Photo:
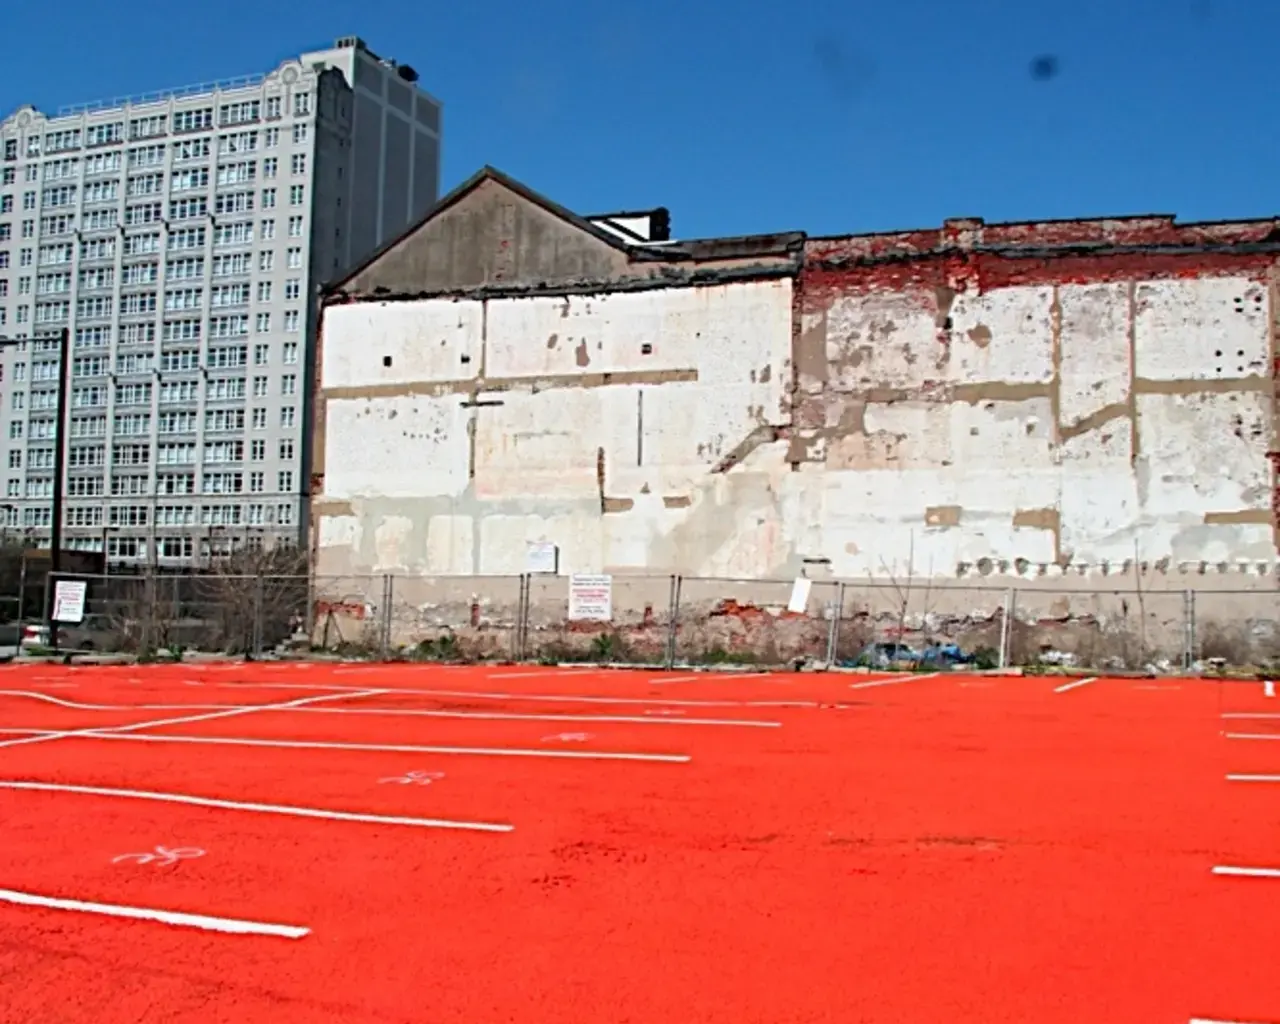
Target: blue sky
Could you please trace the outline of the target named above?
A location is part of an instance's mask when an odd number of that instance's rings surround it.
[[[1272,121],[1277,93],[1272,47],[1280,32],[1278,0],[783,0],[557,0],[356,4],[311,0],[306,3],[122,4],[62,0],[53,26],[43,5],[14,1],[5,15],[5,36],[28,41],[59,31],[58,46],[9,46],[0,69],[0,109],[31,102],[46,110],[68,103],[266,70],[287,54],[350,33],[361,35],[375,51],[418,68],[423,86],[445,102],[444,188],[451,187],[488,162],[581,213],[667,204],[678,237],[792,229],[828,234],[936,225],[945,217],[973,215],[995,221],[1165,211],[1186,219],[1262,217],[1279,211],[1280,136]],[[1059,71],[1046,81],[1032,78],[1029,64],[1042,53],[1056,57]]]

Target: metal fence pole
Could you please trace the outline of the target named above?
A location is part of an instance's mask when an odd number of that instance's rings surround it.
[[[27,550],[25,540],[21,555],[19,575],[18,604],[18,617],[20,630],[26,618],[25,613],[25,601],[27,570]]]
[[[181,621],[182,615],[180,584],[180,578],[178,575],[172,576],[172,611],[170,619],[175,636],[177,632],[177,624]],[[199,614],[203,617],[204,611]]]
[[[260,571],[255,580],[254,603],[254,612],[252,628],[252,653],[255,658],[259,657],[262,653],[264,638],[264,578]]]
[[[147,566],[144,581],[144,604],[141,627],[140,647],[142,652],[148,656],[152,654],[154,646],[154,635],[156,604],[156,579],[153,567]]]
[[[1184,592],[1184,646],[1182,662],[1183,670],[1190,670],[1195,661],[1196,633],[1196,602],[1195,591],[1187,588]]]
[[[1014,610],[1015,591],[1010,587],[1006,593],[1002,617],[998,661],[998,668],[1003,669],[1008,667],[1010,655],[1012,618]]]
[[[670,669],[674,667],[677,651],[679,610],[682,586],[682,578],[679,574],[671,576],[669,596],[669,620],[665,668]]]
[[[387,573],[384,577],[383,594],[383,612],[381,626],[380,649],[380,655],[383,660],[387,660],[389,656],[392,627],[392,604],[394,597],[394,576]]]
[[[314,635],[315,625],[316,581],[316,574],[312,565],[308,563],[306,579],[306,603],[304,613],[304,622],[309,644]]]
[[[840,626],[842,618],[845,593],[845,584],[842,580],[837,587],[837,593],[833,609],[833,613],[829,627],[826,657],[826,663],[828,668],[834,667],[838,653],[838,643]]]
[[[532,575],[524,572],[520,577],[515,643],[512,659],[518,662],[525,660],[527,649]]]

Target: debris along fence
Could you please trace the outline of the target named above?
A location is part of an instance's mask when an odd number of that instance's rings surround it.
[[[66,629],[65,647],[141,653],[194,650],[252,654],[283,648],[348,656],[404,659],[627,663],[659,666],[972,665],[977,667],[1060,666],[1084,669],[1172,672],[1200,665],[1270,668],[1280,662],[1280,594],[1275,577],[1246,577],[1236,588],[1155,586],[1099,587],[1089,578],[1022,581],[1016,586],[950,580],[872,581],[734,579],[667,575],[578,576],[531,574],[496,576],[238,574],[146,575],[87,576],[85,620]]]

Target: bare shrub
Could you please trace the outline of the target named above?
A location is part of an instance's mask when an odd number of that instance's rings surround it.
[[[193,602],[204,625],[202,645],[230,653],[255,653],[278,644],[296,632],[305,620],[308,591],[307,561],[303,552],[288,547],[275,547],[263,550],[239,550],[215,562],[208,573],[192,578]]]
[[[869,644],[875,640],[876,628],[869,614],[865,612],[859,612],[850,617],[841,619],[837,626],[835,659],[838,664],[846,664],[856,661]]]
[[[1197,624],[1197,643],[1199,657],[1204,660],[1221,660],[1227,664],[1239,666],[1251,664],[1253,660],[1251,637],[1241,623],[1228,623],[1218,620],[1210,620]]]
[[[1146,660],[1141,639],[1125,619],[1118,622],[1093,622],[1090,628],[1079,633],[1076,648],[1076,652],[1082,666],[1102,670],[1120,670],[1133,671],[1141,668]]]

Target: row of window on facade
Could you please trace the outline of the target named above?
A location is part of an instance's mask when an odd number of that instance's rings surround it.
[[[157,536],[153,538],[107,535],[107,557],[120,560],[144,559],[149,557],[149,545],[154,544],[157,560],[183,560],[226,554],[239,550],[262,551],[266,546],[267,539],[262,533],[270,527],[265,527],[255,532],[248,528],[241,534],[222,535],[212,534]],[[99,533],[88,536],[63,537],[64,550],[101,552],[103,537]],[[273,547],[292,547],[295,539],[287,534],[271,537]],[[37,538],[32,534],[31,540],[47,543],[48,538]],[[49,528],[47,522],[35,526]]]
[[[116,316],[149,315],[161,312],[204,311],[203,288],[171,290],[163,295],[163,302],[155,292],[121,296],[118,306],[112,296],[83,297],[74,302],[75,317],[78,321],[111,319]],[[243,338],[249,336],[251,319],[248,313],[228,315],[211,315],[208,320],[208,337],[214,339]],[[68,299],[35,303],[35,323],[42,326],[63,325],[71,319],[72,304]],[[246,285],[211,290],[209,309],[222,309],[248,303],[249,289]],[[302,323],[300,310],[283,311],[278,323],[286,333],[300,333]],[[272,333],[273,319],[271,312],[259,312],[252,319],[256,333]],[[31,322],[25,312],[31,307],[17,306],[15,322],[22,325]],[[194,320],[196,333],[185,337],[200,337],[199,322]]]
[[[204,411],[204,433],[237,433],[245,431],[247,422],[252,430],[268,430],[268,409],[260,407],[251,409],[215,407]],[[10,440],[53,440],[56,434],[56,417],[39,418],[34,413],[29,420],[15,419],[10,421],[8,435]],[[186,418],[197,416],[191,409],[157,413],[154,423],[156,434],[183,434],[195,432],[195,421]],[[114,416],[112,436],[150,436],[152,432],[151,413],[129,413]],[[106,436],[88,432],[96,429],[99,420],[105,424],[105,417],[80,418],[72,415],[69,431],[72,437]],[[297,406],[284,406],[279,409],[279,428],[292,429],[298,425]],[[106,404],[103,395],[101,401],[71,401],[72,409],[102,407]],[[148,398],[138,400],[133,404],[150,404]],[[118,401],[117,406],[131,403]]]
[[[165,168],[167,159],[172,166],[169,192],[207,187],[210,181],[208,168],[183,169],[183,164],[208,162],[215,157],[238,157],[259,152],[259,136],[257,131],[218,136],[216,140],[208,138],[134,148],[123,155],[118,152],[52,160],[26,166],[22,176],[22,184],[55,183],[61,181],[84,181],[84,202],[109,202],[120,196],[120,180],[94,181],[90,179],[123,173]],[[213,179],[216,186],[254,181],[257,175],[256,160],[218,163]],[[125,189],[126,196],[164,192],[162,173],[148,173],[130,177]],[[262,178],[275,178],[280,170],[280,157],[262,157]],[[17,167],[0,167],[0,188],[18,185]],[[290,155],[290,174],[306,174],[307,154],[303,152]],[[262,151],[278,148],[281,142],[278,129],[270,129],[262,135]],[[291,142],[296,145],[306,144],[309,133],[308,125],[294,125]],[[31,190],[23,193],[23,209],[36,210],[36,192]],[[49,200],[64,205],[61,191],[46,189]]]
[[[118,308],[123,313],[204,309],[204,288],[169,289],[161,296],[155,291],[122,294]],[[209,289],[209,306],[210,310],[249,304],[255,297],[258,303],[274,302],[278,296],[274,281],[259,281],[255,290],[248,281],[222,285],[214,284]],[[77,283],[79,292],[114,289],[113,268],[80,270]],[[39,275],[37,279],[37,296],[45,296],[71,293],[73,279],[70,272]],[[303,284],[300,278],[289,278],[281,291],[284,301],[299,301]],[[203,260],[191,260],[189,268],[177,267],[179,274],[173,280],[203,278]],[[241,333],[247,333],[247,315],[242,315],[245,327]],[[0,285],[7,285],[7,281],[0,279]],[[69,300],[62,300],[69,310]],[[269,329],[269,320],[263,329]]]
[[[115,273],[112,267],[82,269],[74,278],[70,271],[40,274],[36,279],[36,296],[41,297],[71,294],[74,280],[77,292],[110,291],[115,288]],[[162,307],[157,291],[129,293],[120,296],[120,312],[154,312],[158,307],[168,311],[204,308],[203,287],[164,291]],[[248,281],[229,284],[214,284],[209,289],[209,308],[215,309],[248,304],[254,299],[260,303],[274,302],[278,296],[274,281],[259,281],[255,290]],[[201,258],[168,261],[165,281],[204,280],[205,261]],[[296,301],[301,298],[302,278],[289,278],[281,291],[284,301]],[[125,271],[146,270],[155,275],[155,263],[136,267],[124,267]],[[0,298],[8,292],[8,281],[0,277]],[[30,278],[19,278],[19,284],[26,287],[25,294],[30,294]],[[130,284],[137,286],[139,274],[129,274]]]
[[[118,120],[91,125],[86,128],[70,128],[47,131],[42,135],[29,135],[26,141],[25,155],[30,158],[88,147],[112,145],[162,136],[171,133],[195,133],[212,130],[215,125],[225,127],[281,118],[286,110],[284,96],[271,96],[263,100],[248,100],[220,105],[216,110],[213,105],[173,112],[172,118],[167,114],[158,114],[125,120]],[[304,118],[312,112],[312,94],[308,91],[297,91],[292,96],[292,115]],[[4,142],[3,160],[15,161],[19,154],[19,139],[11,138]]]
[[[65,481],[65,495],[70,498],[146,498],[153,504],[160,498],[193,498],[203,495],[217,495],[294,496],[297,492],[294,485],[297,479],[292,470],[278,471],[275,480],[276,490],[267,490],[268,475],[265,470],[242,471],[229,475],[215,470],[197,475],[194,469],[172,468],[157,471],[154,478],[147,472],[132,472],[125,468],[112,471],[108,482],[100,475],[70,474]],[[38,492],[29,496],[34,499],[46,499],[52,496],[52,482],[41,481]],[[21,480],[11,479],[9,483],[23,484]],[[11,496],[22,498],[20,493]],[[207,486],[197,487],[197,482]]]
[[[171,496],[184,494],[209,496],[269,493],[267,487],[267,474],[263,471],[251,471],[247,473],[240,471],[209,471],[201,474],[199,492],[194,489],[195,475],[189,475],[191,489],[160,492]],[[10,498],[48,499],[52,497],[52,477],[42,477],[23,480],[12,478],[7,481],[6,494]],[[68,478],[66,493],[71,498],[106,497],[101,477],[73,477]],[[281,470],[276,473],[274,494],[295,494],[296,475],[293,470]],[[112,497],[127,496],[123,493],[116,493],[113,488]],[[92,506],[100,511],[102,506]]]
[[[158,559],[193,559],[198,549],[201,558],[216,554],[226,554],[237,550],[260,551],[266,546],[264,536],[260,533],[247,532],[243,535],[224,536],[208,535],[194,537],[190,535],[160,536],[153,539]],[[107,554],[109,558],[142,559],[148,557],[148,538],[108,535],[107,540]],[[71,537],[64,539],[68,549],[100,551],[102,538],[97,536]],[[273,538],[274,547],[292,546],[293,538],[288,536]]]
[[[204,251],[210,237],[205,228],[185,228],[170,231],[168,246],[162,246],[159,232],[123,237],[123,253],[125,257],[157,256],[161,252]],[[255,240],[252,220],[231,224],[217,224],[212,231],[212,242],[215,248],[252,244]],[[210,258],[210,268],[215,276],[251,275],[253,268],[252,252],[233,253],[215,253]],[[115,237],[87,239],[78,244],[81,261],[115,261]],[[142,261],[122,267],[121,285],[159,283],[159,264],[155,261]],[[76,251],[71,242],[46,244],[39,249],[40,266],[58,266],[70,264]],[[284,262],[285,270],[303,269],[303,246],[285,247]],[[257,268],[264,273],[275,270],[275,250],[257,252]],[[289,218],[288,238],[304,238],[306,233],[305,217]],[[275,241],[275,220],[263,220],[259,226],[259,241]],[[18,253],[18,268],[35,265],[37,250],[22,248]],[[192,275],[196,267],[204,270],[204,256],[191,255],[196,264],[173,269]],[[31,294],[31,278],[18,278],[15,294]],[[0,271],[12,267],[9,250],[0,250]],[[8,278],[1,278],[5,283],[5,295],[9,292]],[[175,261],[166,261],[166,270]]]
[[[254,271],[271,272],[275,270],[275,249],[265,249],[256,254],[240,252],[211,255],[207,262],[204,254],[176,256],[165,260],[164,267],[166,280],[205,277],[206,266],[213,278],[251,275]],[[159,281],[159,260],[143,258],[154,253],[138,252],[135,243],[141,236],[126,236],[125,256],[137,258],[137,262],[126,263],[120,269],[120,283],[125,286],[155,284]],[[79,262],[114,261],[117,249],[115,237],[86,239],[78,244]],[[37,264],[41,268],[66,266],[74,264],[77,248],[72,242],[40,245]],[[79,272],[80,288],[113,287],[115,278],[115,266],[84,267]],[[204,249],[207,236],[204,227],[172,233],[167,250]],[[30,277],[18,279],[18,294],[30,293]],[[270,300],[270,292],[259,300]],[[37,277],[37,294],[42,287]]]
[[[255,210],[255,192],[250,190],[231,192],[216,192],[212,198],[203,195],[169,200],[167,204],[157,201],[126,205],[121,223],[126,227],[142,226],[162,222],[171,222],[194,219],[212,215],[217,216],[247,213]],[[58,214],[40,217],[40,234],[45,235],[65,235],[75,230],[74,214]],[[118,226],[114,208],[86,222],[85,230],[109,230]],[[295,184],[288,187],[289,206],[298,207],[305,205],[306,185]],[[278,188],[262,188],[260,195],[260,209],[275,209],[278,204]],[[74,186],[66,186],[55,191],[70,196],[70,201],[47,203],[48,207],[75,206],[76,191]],[[35,237],[36,219],[30,218],[20,221],[20,238]],[[0,214],[12,211],[12,196],[0,196],[0,206],[8,200],[9,210],[0,208]],[[3,238],[12,237],[12,227],[6,223]]]
[[[149,412],[117,413],[111,420],[111,437],[136,437],[156,435],[195,434],[201,419],[196,411],[188,409],[159,412],[154,418]],[[203,434],[243,433],[247,421],[252,429],[267,429],[268,410],[260,407],[249,410],[233,407],[215,407],[204,410]],[[34,411],[31,420],[14,419],[9,423],[9,440],[51,440],[55,437],[55,418],[36,418]],[[88,417],[72,416],[69,427],[69,435],[72,439],[106,437],[106,416]],[[287,406],[280,409],[280,428],[290,429],[297,424],[296,407]],[[42,401],[40,410],[53,412]]]
[[[159,144],[132,148],[124,152],[88,154],[83,157],[69,157],[28,164],[22,172],[22,184],[31,184],[85,180],[87,189],[90,179],[108,175],[162,168],[169,164],[179,167],[184,164],[206,162],[216,157],[237,157],[279,148],[282,140],[278,129],[271,129],[263,133],[246,132],[175,142],[169,145]],[[18,167],[0,167],[0,188],[19,184]],[[293,128],[292,144],[305,144],[309,137],[308,125],[300,124]],[[264,177],[275,177],[279,169],[279,157],[263,158]],[[293,173],[303,173],[306,166],[295,163]]]
[[[118,307],[111,296],[88,297],[77,299],[74,305],[76,321],[108,320],[116,316],[153,315],[157,312],[204,311],[202,297],[188,294],[202,289],[191,289],[177,293],[166,293],[163,306],[159,305],[155,294],[139,297],[123,296]],[[210,315],[207,321],[207,337],[211,339],[232,339],[249,337],[251,321],[256,334],[272,333],[277,322],[285,333],[300,333],[302,326],[301,312],[297,310],[283,311],[277,321],[270,312],[259,312],[250,319],[250,314]],[[72,305],[69,300],[36,304],[36,325],[46,328],[63,325],[71,319]],[[172,333],[165,331],[165,340],[187,340],[200,338],[204,333],[202,320],[165,321],[165,327],[173,327]],[[30,325],[30,306],[20,305],[15,310],[15,324]],[[242,292],[226,292],[220,294],[218,309],[240,303],[229,298]],[[0,315],[0,326],[6,319]]]
[[[218,163],[212,172],[208,167],[172,170],[165,185],[166,175],[162,172],[149,172],[130,176],[123,183],[119,178],[85,181],[83,187],[77,184],[48,185],[38,193],[35,189],[25,190],[20,197],[21,211],[30,211],[117,203],[123,198],[128,199],[167,194],[172,195],[208,189],[212,182],[216,189],[256,183],[259,165],[255,159]],[[79,161],[59,161],[57,166],[46,163],[44,177],[47,183],[78,178]],[[306,174],[309,156],[304,152],[292,154],[289,161],[290,173],[298,177]],[[20,200],[14,193],[0,193],[0,215],[17,212]],[[262,159],[261,167],[263,179],[275,179],[279,172],[279,158],[271,157]],[[49,173],[53,167],[58,173]]]
[[[163,351],[158,354],[151,351],[136,352],[123,348],[116,351],[113,359],[105,355],[74,356],[71,367],[71,379],[107,376],[113,377],[145,374],[207,371],[211,366],[201,361],[199,349],[189,348]],[[39,359],[31,364],[31,382],[57,382],[59,359],[50,360]],[[243,398],[245,377],[209,378],[206,382],[206,396],[224,398],[223,388],[237,388]],[[165,395],[169,392],[195,395],[196,381],[183,380],[167,382],[162,386],[161,401],[166,401]],[[281,347],[281,361],[285,366],[298,364],[300,347],[298,342],[285,342]],[[266,365],[270,360],[270,345],[254,345],[254,365]],[[255,397],[262,397],[269,393],[266,376],[254,376],[253,391]],[[16,384],[27,380],[26,364],[16,363],[12,371],[12,379]],[[199,339],[199,333],[175,333],[165,341]],[[87,343],[76,348],[106,347],[108,342],[97,344]],[[14,391],[14,402],[21,403],[24,392]],[[292,384],[281,383],[285,393],[291,393]],[[4,381],[4,368],[0,365],[0,381]],[[37,400],[33,395],[33,409]],[[215,363],[222,358],[214,356]],[[19,403],[13,408],[23,408]]]
[[[198,450],[202,455],[202,464],[242,463],[247,457],[250,462],[266,462],[268,447],[266,439],[205,440],[201,449],[194,441],[157,442],[155,457],[157,465],[195,464]],[[103,436],[72,431],[72,443],[67,450],[67,465],[71,469],[104,467],[107,461],[106,445],[82,445],[73,442]],[[158,433],[165,436],[196,433],[197,415],[187,411],[161,414]],[[54,467],[54,448],[32,446],[25,451],[27,471],[51,471]],[[112,449],[112,465],[136,465],[149,463],[150,451],[140,454],[135,445],[117,444]],[[234,432],[232,424],[237,420],[243,430],[243,416],[206,415],[206,433],[213,434]],[[125,437],[149,436],[149,417],[136,418],[142,421],[134,424],[116,422],[119,435]],[[298,455],[295,438],[280,438],[275,443],[275,454],[281,461],[290,462]],[[8,468],[23,469],[24,452],[21,448],[8,451]]]
[[[288,527],[295,524],[295,507],[290,501],[273,504],[252,502],[218,505],[169,505],[89,506],[72,506],[64,509],[63,526],[70,528],[100,528],[129,529],[163,527],[185,527],[219,525],[270,526]],[[7,510],[5,525],[20,525],[28,527],[49,527],[52,522],[52,509],[46,506]]]
[[[76,356],[72,362],[72,379],[152,373],[159,375],[190,373],[199,373],[206,377],[214,370],[247,368],[249,347],[243,346],[210,346],[204,349],[188,347],[144,353],[117,351],[114,370],[108,368],[105,356]],[[150,404],[151,382],[116,384],[116,404]],[[58,382],[60,375],[58,358],[37,360],[31,363],[31,383]],[[259,343],[253,346],[253,367],[271,365],[271,344]],[[98,397],[98,390],[91,387],[72,392],[81,394],[79,405],[106,405],[106,393]],[[281,360],[284,365],[297,365],[299,346],[297,342],[286,342],[281,349]],[[27,363],[16,363],[11,370],[11,383],[25,383],[27,379]],[[290,394],[296,386],[296,375],[285,375],[293,379],[281,386]],[[257,390],[268,386],[258,382],[266,378],[254,377],[254,397],[260,397]],[[175,335],[164,340],[195,340],[186,335]],[[4,380],[3,366],[0,366],[0,383]],[[169,382],[176,387],[184,382]]]
[[[126,207],[123,227],[137,227],[162,224],[172,232],[168,248],[204,248],[205,235],[173,237],[177,230],[169,226],[175,223],[210,216],[253,212],[253,192],[217,195],[211,210],[207,197],[170,201],[167,219],[161,202]],[[40,238],[61,238],[85,232],[117,230],[120,226],[115,208],[84,213],[78,226],[76,213],[40,217],[39,230]],[[252,244],[255,240],[253,221],[244,221],[233,224],[214,224],[213,246]],[[265,219],[258,223],[258,241],[270,241],[278,238],[276,219]],[[300,238],[305,236],[305,215],[294,215],[287,222],[287,237]],[[34,240],[37,233],[35,219],[20,221],[18,237],[22,240]],[[290,187],[290,205],[304,206],[305,185]],[[138,247],[147,243],[135,243],[133,252],[126,255],[160,251],[162,241],[157,231],[151,250]],[[0,223],[0,243],[11,242],[14,236],[11,223]],[[275,202],[275,190],[265,190],[273,207]]]
[[[121,247],[124,258],[158,255],[161,251],[205,250],[210,235],[205,227],[169,230],[166,246],[159,231],[125,236]],[[273,241],[276,237],[274,219],[259,222],[256,239],[253,221],[216,225],[212,229],[213,248],[246,245],[258,241]],[[79,244],[80,260],[114,260],[116,253],[116,238],[86,239]],[[72,242],[42,245],[39,250],[42,266],[53,266],[71,262],[75,251]],[[305,237],[305,217],[290,217],[287,227],[289,239]],[[286,249],[286,258],[289,269],[301,269],[303,265],[303,251],[301,246]],[[18,267],[30,267],[36,262],[36,249],[23,247],[19,252]],[[274,270],[274,249],[259,253],[260,270]],[[10,250],[0,248],[0,271],[11,266]],[[213,255],[214,260],[239,256],[249,260],[250,254]],[[250,273],[250,266],[247,262],[239,273]]]

